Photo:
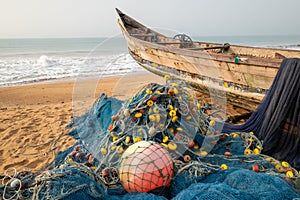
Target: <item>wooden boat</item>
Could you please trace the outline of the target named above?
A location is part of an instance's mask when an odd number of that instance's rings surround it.
[[[223,44],[219,44],[202,42],[194,42],[187,35],[181,34],[177,35],[173,38],[167,37],[143,25],[120,11],[116,8],[118,15],[118,23],[127,42],[129,52],[139,65],[152,72],[161,76],[168,74],[177,79],[183,80],[195,89],[206,93],[223,94],[222,91],[226,94],[227,101],[234,105],[250,110],[254,110],[263,98],[271,85],[283,58],[300,57],[300,51],[268,48],[262,48],[232,45],[227,43]]]

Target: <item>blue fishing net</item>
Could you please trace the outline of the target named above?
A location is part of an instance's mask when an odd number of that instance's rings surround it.
[[[77,143],[64,152],[59,153],[51,169],[38,174],[27,173],[3,176],[4,181],[0,188],[2,199],[16,198],[31,199],[191,199],[287,199],[300,198],[299,191],[299,174],[290,163],[280,161],[270,156],[262,154],[266,144],[261,141],[260,135],[254,133],[250,130],[242,130],[238,129],[225,131],[230,126],[226,125],[221,135],[214,127],[215,122],[209,119],[203,111],[203,106],[195,99],[192,91],[185,87],[183,83],[168,81],[161,85],[153,83],[147,85],[131,98],[125,101],[109,98],[105,94],[101,95],[88,112],[72,121],[69,127],[74,129],[68,133],[77,139]],[[128,194],[128,184],[132,185],[133,189],[138,188],[144,189],[150,186],[144,182],[151,180],[164,179],[164,183],[147,193],[133,192]],[[158,158],[164,160],[163,156],[157,158],[159,147],[163,148],[170,157],[173,163],[172,167],[168,166],[163,162],[153,165]],[[130,174],[121,174],[125,167],[131,169],[130,179],[125,179]],[[125,162],[134,155],[140,162]],[[173,171],[167,175],[163,167],[168,167]],[[150,158],[154,158],[153,162],[145,164]],[[149,142],[146,147],[138,145],[145,144],[145,141]],[[129,151],[133,146],[137,146],[134,151]],[[151,153],[155,144],[156,150]]]

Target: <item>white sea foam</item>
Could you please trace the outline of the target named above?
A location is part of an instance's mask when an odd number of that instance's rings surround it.
[[[129,73],[139,72],[144,70],[140,66],[139,67],[127,52],[122,54],[114,55],[91,56],[87,57],[83,56],[65,56],[59,55],[51,56],[43,55],[39,57],[10,57],[0,58],[0,86],[16,85],[47,80],[83,77],[102,77],[122,75]]]

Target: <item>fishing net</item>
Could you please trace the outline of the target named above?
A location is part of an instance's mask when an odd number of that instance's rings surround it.
[[[70,125],[73,129],[69,134],[78,139],[77,143],[65,152],[61,152],[57,157],[53,168],[40,174],[30,174],[25,178],[17,173],[4,175],[0,190],[3,199],[21,198],[26,199],[160,199],[287,199],[300,198],[299,191],[299,172],[291,164],[285,161],[280,161],[268,155],[263,154],[266,142],[261,142],[260,134],[255,134],[250,130],[224,131],[228,126],[224,127],[222,134],[215,128],[215,121],[209,120],[209,116],[205,112],[205,104],[197,101],[193,92],[184,83],[171,81],[167,79],[166,83],[161,85],[153,83],[147,85],[131,98],[123,102],[105,95],[101,95],[88,112],[72,121]]]
[[[241,125],[224,124],[222,132],[232,132],[237,131],[248,132],[252,131],[259,139],[263,141],[263,153],[274,157],[279,160],[285,160],[292,164],[295,168],[300,169],[300,102],[300,83],[299,79],[300,75],[300,59],[295,58],[291,59],[284,59],[276,76],[273,83],[264,99],[257,109],[245,123]]]

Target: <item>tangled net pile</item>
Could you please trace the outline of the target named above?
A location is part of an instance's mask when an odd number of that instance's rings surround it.
[[[289,163],[261,154],[264,144],[251,132],[221,133],[214,129],[215,121],[209,120],[204,108],[195,98],[194,94],[181,83],[172,82],[168,80],[165,84],[149,84],[139,91],[135,96],[124,102],[102,95],[86,114],[74,120],[71,126],[76,128],[69,134],[78,139],[77,143],[67,151],[60,153],[57,157],[54,168],[35,176],[31,173],[23,174],[17,173],[5,176],[0,190],[3,199],[11,199],[15,198],[26,199],[124,199],[138,198],[149,199],[286,199],[299,198],[299,173]]]

